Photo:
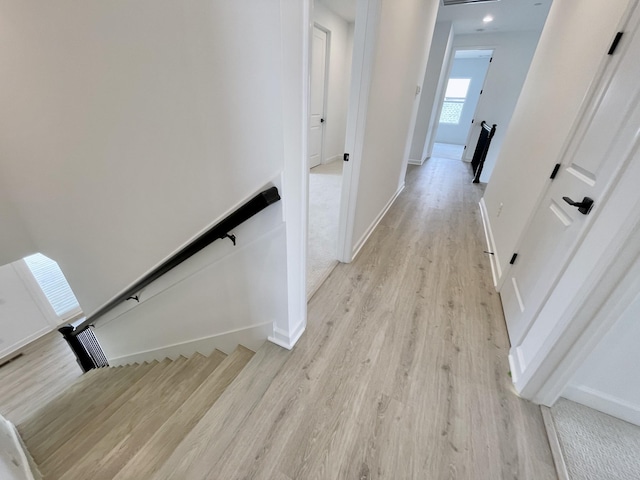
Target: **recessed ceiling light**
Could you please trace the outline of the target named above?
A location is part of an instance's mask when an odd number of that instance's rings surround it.
[[[483,22],[486,23],[492,22],[494,19],[494,17],[490,15],[488,15],[483,18]]]

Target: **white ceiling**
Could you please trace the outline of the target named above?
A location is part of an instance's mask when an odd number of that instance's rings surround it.
[[[552,0],[502,0],[492,2],[450,6],[444,7],[441,2],[437,21],[452,21],[456,34],[463,34],[487,32],[540,31],[544,25]],[[356,0],[316,0],[350,22],[355,21],[356,7]],[[481,20],[487,15],[494,16],[494,21],[486,24]]]

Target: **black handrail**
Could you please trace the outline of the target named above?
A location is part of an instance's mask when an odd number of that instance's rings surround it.
[[[233,229],[270,205],[275,203],[281,199],[278,190],[275,186],[261,192],[229,215],[224,219],[175,254],[141,279],[77,325],[74,331],[79,333],[90,326],[99,318],[127,299],[136,298],[135,294],[181,263],[206,247],[216,240],[229,237],[235,245],[235,237],[229,233]]]

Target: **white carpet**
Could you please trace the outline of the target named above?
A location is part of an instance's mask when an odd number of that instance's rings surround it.
[[[432,152],[431,157],[438,158],[443,158],[457,160],[461,160],[464,150],[464,145],[458,145],[439,143],[435,143]]]
[[[640,427],[628,423],[571,401],[562,398],[551,408],[551,412],[570,480],[640,480]]]
[[[337,263],[337,244],[339,213],[341,192],[343,161],[336,161],[331,163],[317,166],[310,171],[309,182],[309,231],[307,261],[307,289],[308,299],[324,281]]]

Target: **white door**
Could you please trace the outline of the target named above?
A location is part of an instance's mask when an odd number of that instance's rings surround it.
[[[315,26],[313,29],[311,74],[310,109],[309,153],[309,167],[312,168],[320,164],[322,160],[323,139],[324,131],[326,68],[327,42],[327,33]]]
[[[510,339],[513,347],[520,345],[569,261],[616,182],[617,174],[629,161],[633,161],[634,147],[638,140],[640,120],[640,65],[636,53],[640,51],[639,16],[636,8],[614,56],[608,59],[608,64],[583,111],[562,160],[561,168],[538,207],[501,291],[501,295]],[[564,197],[580,204],[586,196],[594,200],[593,209],[587,214],[581,213],[576,206],[571,206]],[[540,141],[544,141],[544,128],[554,128],[549,125],[531,134],[540,135]]]

